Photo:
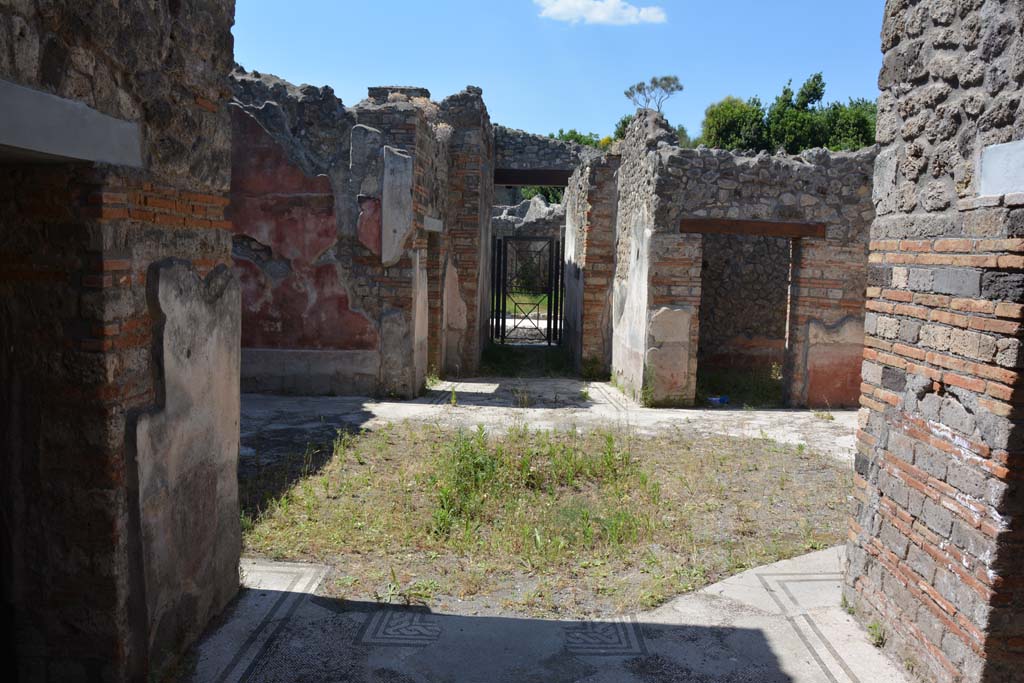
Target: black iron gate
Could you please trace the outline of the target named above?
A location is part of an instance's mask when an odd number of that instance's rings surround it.
[[[555,345],[561,342],[564,289],[563,276],[563,258],[561,241],[553,238],[525,237],[493,237],[492,246],[492,272],[490,337],[493,342],[505,344],[540,344]]]

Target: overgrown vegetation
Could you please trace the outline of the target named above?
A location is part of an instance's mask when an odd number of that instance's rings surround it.
[[[830,460],[767,440],[689,439],[676,435],[642,439],[626,432],[549,433],[516,426],[500,437],[481,430],[452,432],[430,425],[405,424],[357,434],[340,433],[334,443],[308,449],[330,455],[327,464],[283,489],[274,477],[288,475],[288,462],[240,482],[243,498],[266,500],[244,524],[245,551],[275,558],[324,562],[333,567],[324,588],[332,596],[395,602],[427,602],[442,608],[452,600],[471,601],[474,605],[535,614],[586,615],[649,607],[738,571],[840,542],[850,473]],[[260,497],[261,488],[281,492],[273,497]]]

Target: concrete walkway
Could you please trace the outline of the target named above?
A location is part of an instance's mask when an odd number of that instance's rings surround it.
[[[379,400],[357,397],[296,397],[247,394],[242,396],[242,461],[257,455],[262,459],[272,459],[309,442],[330,442],[339,426],[374,429],[393,421],[414,420],[450,427],[484,426],[491,431],[500,432],[515,424],[525,424],[535,429],[563,429],[627,428],[639,434],[677,433],[691,438],[715,434],[748,437],[764,437],[788,444],[802,444],[820,453],[853,463],[857,411],[833,411],[824,414],[806,410],[685,409],[652,409],[642,407],[608,383],[559,378],[484,378],[440,383],[413,401]]]
[[[786,683],[900,683],[907,680],[900,670],[868,642],[866,633],[840,608],[841,548],[835,548],[748,571],[643,614],[592,621],[567,621],[435,613],[425,608],[402,608],[321,598],[315,594],[326,567],[243,559],[244,582],[248,589],[194,651],[190,681],[246,682],[489,683],[679,683]]]

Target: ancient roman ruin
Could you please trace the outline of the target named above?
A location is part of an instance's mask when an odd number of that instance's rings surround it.
[[[559,241],[564,344],[580,372],[608,379],[646,406],[692,406],[700,370],[731,359],[745,367],[781,366],[785,403],[792,407],[861,407],[844,593],[862,621],[886,625],[895,657],[915,657],[923,681],[1016,681],[1024,658],[1024,570],[1020,342],[1024,305],[1024,4],[1019,0],[888,0],[883,21],[878,146],[855,152],[812,150],[798,156],[679,147],[672,128],[654,111],[640,110],[623,141],[603,152],[495,125],[477,86],[436,101],[422,87],[370,86],[365,101],[344,105],[329,87],[298,86],[233,64],[233,0],[24,1],[0,4],[0,437],[4,450],[0,494],[0,614],[19,681],[139,681],[168,671],[237,593],[240,543],[237,485],[240,392],[415,397],[430,375],[470,377],[493,333],[494,239],[526,234]],[[524,184],[566,187],[560,207],[537,200],[504,207]]]

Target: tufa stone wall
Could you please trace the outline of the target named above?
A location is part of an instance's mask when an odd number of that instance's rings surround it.
[[[238,411],[232,352],[238,345],[237,319],[230,315],[239,295],[224,270],[230,259],[230,223],[223,217],[230,178],[230,124],[225,106],[232,52],[233,2],[184,0],[170,4],[131,0],[92,2],[27,1],[0,6],[0,78],[60,96],[142,127],[142,169],[68,162],[39,164],[9,148],[0,175],[0,397],[0,519],[0,615],[14,651],[4,662],[23,681],[127,681],[158,677],[235,594],[240,543],[236,482]],[[206,338],[191,348],[176,331],[194,325]],[[179,384],[209,369],[215,360],[221,380]],[[146,421],[166,437],[143,449]],[[166,278],[161,267],[176,264]]]
[[[876,149],[857,152],[835,154],[811,149],[799,156],[771,155],[741,156],[716,150],[682,150],[668,162],[670,179],[659,192],[661,196],[679,197],[667,217],[667,221],[706,218],[824,225],[824,237],[803,237],[793,240],[790,259],[785,257],[787,246],[777,242],[774,261],[769,260],[769,251],[759,252],[761,265],[784,282],[787,276],[786,260],[792,267],[788,319],[780,336],[778,314],[786,310],[780,283],[776,283],[772,336],[777,340],[789,333],[784,362],[784,388],[789,405],[835,407],[857,404],[866,279],[866,255],[870,221],[874,215],[871,199],[871,176]],[[715,301],[720,311],[738,318],[746,297],[740,290],[720,299],[713,291],[702,300],[706,306]],[[710,240],[711,248],[704,260],[714,264],[717,236],[705,235],[702,240]],[[750,239],[761,230],[756,223],[749,227]],[[706,319],[719,311],[701,313]]]
[[[514,206],[494,206],[492,211],[491,230],[493,237],[517,236],[540,237],[562,239],[565,226],[566,211],[563,204],[548,204],[542,196],[538,195],[529,200],[525,200]]]
[[[793,405],[838,406],[856,402],[864,311],[868,226],[875,213],[871,204],[871,172],[876,150],[834,154],[815,149],[796,157],[767,155],[743,156],[719,150],[678,148],[664,119],[652,112],[641,112],[621,147],[622,161],[618,182],[618,237],[613,325],[613,374],[622,387],[649,403],[689,404],[694,401],[701,308],[703,304],[702,273],[705,232],[731,231],[749,235],[772,235],[790,228],[820,230],[795,240],[784,377],[788,403]],[[742,302],[715,298],[715,305],[732,311]],[[682,232],[684,220],[698,226]]]
[[[878,216],[873,223],[854,508],[850,525],[845,594],[864,622],[878,621],[886,630],[893,655],[912,664],[922,680],[1007,682],[1019,680],[1024,658],[1024,592],[1020,591],[1024,556],[1022,473],[1020,345],[1024,285],[1024,194],[979,196],[985,147],[1024,138],[1024,113],[1021,108],[1024,79],[1024,4],[1016,0],[891,0],[886,7],[882,38],[878,138],[883,147],[875,169],[875,200]],[[1024,190],[1020,176],[1003,180]]]
[[[494,129],[495,147],[495,168],[502,170],[555,170],[572,172],[585,160],[599,155],[600,151],[571,142],[496,125]]]
[[[588,377],[606,378],[610,375],[612,359],[611,321],[612,282],[615,271],[615,226],[618,198],[616,173],[620,162],[620,156],[610,154],[588,160],[575,171],[566,190],[564,201],[566,216],[565,239],[565,262],[564,343],[570,344],[576,370]]]

